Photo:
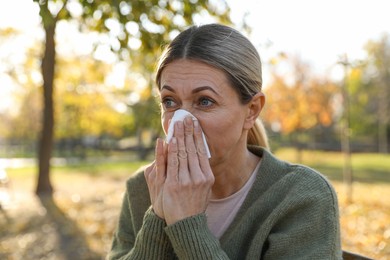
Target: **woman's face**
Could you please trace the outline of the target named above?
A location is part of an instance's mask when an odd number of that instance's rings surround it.
[[[233,158],[235,152],[237,152],[237,147],[242,147],[243,142],[246,146],[246,136],[244,129],[248,130],[251,127],[245,119],[248,115],[248,105],[241,104],[237,93],[230,84],[229,80],[223,71],[209,65],[196,61],[181,59],[168,64],[164,69],[161,75],[161,80],[160,93],[162,112],[162,123],[165,133],[167,133],[169,121],[176,110],[181,109],[187,110],[191,113],[198,119],[206,138],[211,153],[211,157],[210,161],[211,165]]]

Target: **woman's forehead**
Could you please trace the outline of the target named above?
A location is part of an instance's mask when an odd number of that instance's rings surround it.
[[[199,85],[203,85],[207,86],[210,85],[217,86],[228,83],[228,79],[225,72],[219,69],[207,64],[198,61],[186,60],[182,59],[173,62],[167,65],[162,72],[161,77],[161,89],[164,85],[168,85],[172,87],[176,84],[180,85],[183,83],[190,84],[194,84],[199,87]]]

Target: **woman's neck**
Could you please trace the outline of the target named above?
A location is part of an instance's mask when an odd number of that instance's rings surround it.
[[[245,148],[245,152],[237,153],[242,156],[230,156],[223,162],[219,164],[212,167],[213,172],[215,179],[214,184],[212,188],[212,199],[219,199],[227,197],[235,193],[243,187],[250,177],[259,162],[260,158],[249,151]]]

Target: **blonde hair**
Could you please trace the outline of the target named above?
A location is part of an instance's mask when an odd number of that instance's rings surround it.
[[[226,73],[234,89],[238,94],[242,104],[246,104],[250,102],[253,96],[260,92],[262,88],[262,78],[261,59],[256,49],[250,41],[238,31],[228,26],[217,24],[208,24],[200,26],[193,26],[180,33],[167,47],[162,55],[158,64],[156,76],[156,82],[159,89],[161,84],[161,74],[164,68],[170,63],[178,59],[190,59],[200,61],[220,69]],[[254,126],[249,130],[247,143],[264,147],[269,149],[267,136],[262,122],[258,119]]]
[[[269,145],[268,138],[266,132],[266,131],[262,122],[260,119],[258,119],[248,133],[247,144],[252,145],[258,145],[263,147],[269,149]]]

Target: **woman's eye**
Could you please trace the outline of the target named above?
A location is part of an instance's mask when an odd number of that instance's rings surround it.
[[[162,101],[162,103],[164,107],[164,108],[168,109],[176,106],[176,102],[173,99],[169,98],[164,98]]]
[[[208,98],[200,98],[199,101],[199,105],[203,107],[207,107],[211,106],[215,103],[212,99]]]

